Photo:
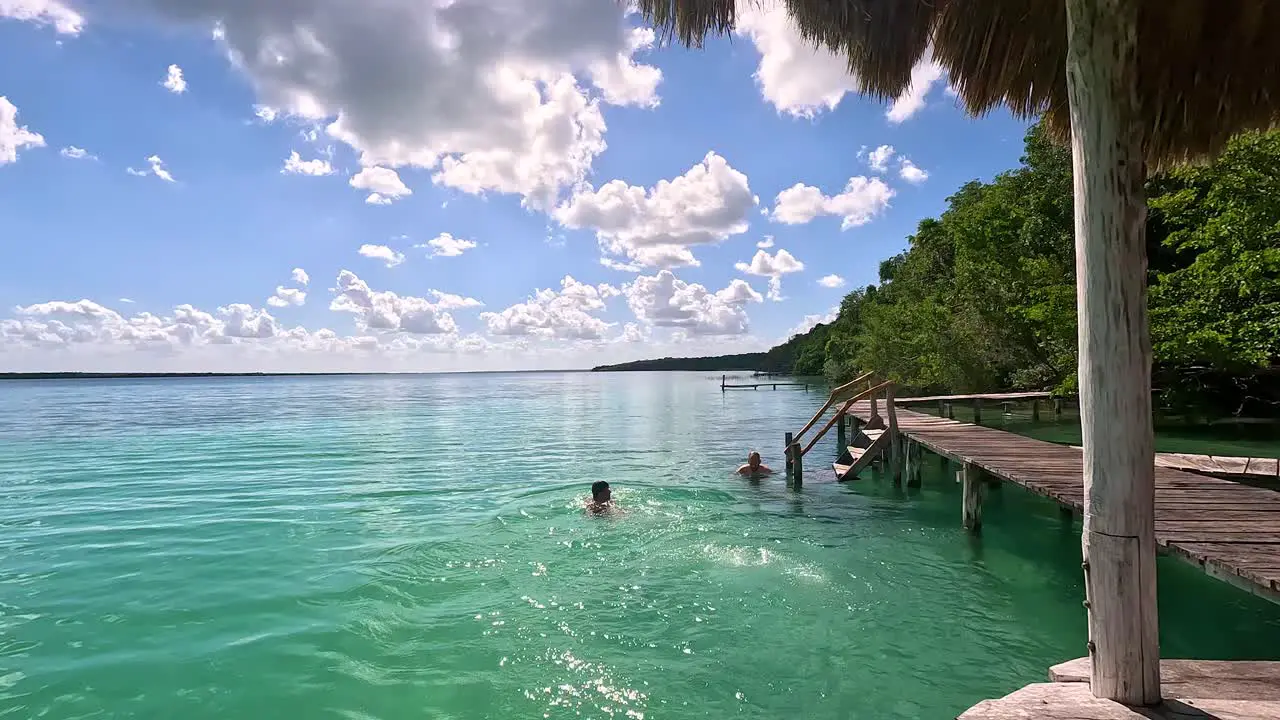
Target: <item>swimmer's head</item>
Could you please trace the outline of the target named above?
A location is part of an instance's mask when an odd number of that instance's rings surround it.
[[[592,493],[593,501],[599,503],[609,502],[611,499],[611,490],[609,485],[605,480],[597,481],[592,484]]]
[[[761,457],[758,451],[751,451],[748,456],[748,465],[754,469],[759,467],[761,463]]]

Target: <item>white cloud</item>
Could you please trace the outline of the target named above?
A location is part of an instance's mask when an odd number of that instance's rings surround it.
[[[879,173],[887,172],[889,162],[895,153],[895,149],[889,145],[881,145],[869,153],[867,162],[871,169]]]
[[[609,257],[601,257],[599,261],[601,265],[609,269],[624,272],[642,272],[645,267],[637,263],[625,263]]]
[[[903,158],[900,167],[899,173],[901,178],[906,181],[913,184],[919,184],[924,182],[930,175],[926,172],[918,167],[908,159]]]
[[[293,151],[288,159],[287,158],[281,171],[282,174],[299,174],[311,176],[326,176],[335,173],[334,169],[328,161],[323,159],[303,160],[297,151]]]
[[[633,56],[652,43],[651,34],[631,26],[625,5],[594,0],[506,0],[502,2],[386,0],[375,7],[346,0],[276,0],[268,3],[233,0],[140,0],[139,4],[179,21],[205,27],[218,23],[216,37],[236,68],[248,78],[260,106],[313,123],[323,123],[326,134],[354,148],[363,166],[416,167],[435,170],[432,181],[469,192],[519,193],[531,208],[552,208],[560,191],[584,179],[593,159],[605,148],[601,103],[651,106],[661,74],[655,69],[634,63]],[[594,99],[577,84],[573,72],[590,78],[602,96]]]
[[[463,309],[484,307],[484,303],[474,298],[452,294],[433,289],[428,291],[435,299],[435,303],[438,307],[446,309]]]
[[[188,84],[184,78],[182,69],[177,64],[172,64],[168,66],[166,79],[161,83],[166,89],[175,94],[181,94],[187,92]]]
[[[857,91],[857,78],[849,72],[847,60],[802,38],[785,5],[780,2],[762,7],[754,3],[740,3],[738,12],[736,30],[749,37],[761,55],[755,78],[763,97],[780,111],[798,117],[813,117],[822,111],[835,108],[846,93]]]
[[[842,287],[846,282],[844,278],[835,274],[831,274],[823,277],[817,282],[824,287],[832,289]]]
[[[44,25],[53,25],[57,33],[75,35],[80,33],[84,24],[84,18],[77,12],[58,0],[0,0],[0,17],[32,22]]]
[[[38,133],[32,132],[25,126],[18,126],[17,121],[17,108],[4,96],[0,96],[0,166],[15,162],[18,158],[18,151],[27,148],[37,148],[45,146],[45,139]],[[4,0],[0,0],[0,9],[3,9]]]
[[[64,158],[80,160],[78,159],[99,160],[96,156],[90,153],[85,149],[74,146],[69,146],[61,149],[59,154]]]
[[[413,194],[412,190],[404,184],[396,171],[385,167],[366,167],[352,177],[349,182],[352,187],[372,191],[365,202],[372,204],[389,204],[396,199]]]
[[[486,323],[489,334],[497,336],[528,336],[545,339],[554,338],[589,340],[601,340],[613,323],[606,322],[594,314],[605,309],[605,300],[621,293],[618,289],[605,284],[594,286],[579,282],[567,274],[561,281],[561,290],[539,289],[525,302],[513,305],[500,312],[482,312],[479,318]]]
[[[122,297],[118,299],[118,302],[129,304],[133,304],[136,302],[130,298]]]
[[[733,279],[726,288],[714,293],[699,284],[685,283],[668,270],[663,270],[652,276],[641,276],[622,287],[622,292],[636,318],[649,326],[679,328],[693,335],[741,335],[748,333],[749,325],[745,307],[749,302],[762,302],[764,298],[742,279]]]
[[[748,36],[761,57],[754,77],[763,97],[779,111],[795,117],[810,118],[837,107],[846,94],[858,92],[859,79],[850,72],[846,58],[803,38],[791,17],[785,3],[739,3],[735,31]],[[913,70],[911,87],[892,103],[885,113],[890,122],[901,123],[923,107],[930,89],[944,74],[941,67],[932,62],[931,55],[927,55]]]
[[[429,335],[453,333],[458,329],[453,319],[443,306],[420,297],[402,296],[390,291],[372,291],[365,282],[349,270],[342,270],[337,278],[336,289],[337,295],[330,305],[331,310],[350,313],[356,316],[357,325],[363,332],[398,331],[416,335]]]
[[[130,167],[125,169],[128,174],[140,177],[145,177],[149,175],[154,175],[164,181],[171,183],[176,182],[174,177],[165,167],[162,159],[155,155],[146,158],[150,168],[141,170]]]
[[[735,267],[738,271],[748,274],[770,278],[767,298],[774,301],[780,301],[784,299],[781,294],[781,279],[783,275],[802,271],[804,267],[803,263],[799,261],[785,249],[780,249],[773,255],[760,248],[749,263],[743,262],[736,263]]]
[[[467,250],[477,248],[477,243],[473,241],[454,237],[448,232],[441,234],[424,244],[414,245],[413,248],[428,249],[428,257],[456,257],[461,255]]]
[[[941,66],[933,62],[930,53],[911,70],[911,85],[903,95],[896,99],[886,112],[886,118],[892,123],[900,123],[914,115],[925,106],[927,97],[930,91],[937,82],[945,78],[945,72]]]
[[[757,242],[756,247],[760,249],[765,249],[772,248],[775,244],[775,240],[773,236],[766,236],[763,240]]]
[[[293,281],[301,285],[305,286],[309,284],[309,275],[303,268],[295,268],[292,272],[292,277]]]
[[[171,316],[163,317],[144,312],[128,318],[115,311],[88,300],[75,302],[54,301],[16,308],[14,313],[28,320],[18,321],[0,321],[0,338],[11,341],[17,338],[40,344],[63,345],[77,343],[128,343],[136,345],[189,345],[201,343],[232,343],[240,339],[270,339],[280,335],[285,331],[267,311],[244,304],[232,304],[218,308],[216,315],[201,311],[189,305],[178,305]]]
[[[833,196],[825,196],[819,188],[798,183],[778,194],[771,217],[776,221],[788,224],[805,224],[820,215],[834,215],[842,218],[842,229],[847,229],[868,223],[887,209],[895,192],[878,178],[855,176],[849,180],[843,192]]]
[[[814,314],[804,316],[803,320],[795,327],[788,331],[782,340],[788,340],[794,336],[807,333],[819,324],[828,324],[835,321],[838,316],[838,308],[834,308],[824,315]]]
[[[663,268],[699,264],[689,248],[701,244],[715,243],[748,230],[747,217],[758,200],[752,193],[745,175],[731,167],[725,159],[710,151],[703,160],[675,179],[661,181],[649,189],[629,185],[621,180],[614,180],[595,190],[584,187],[555,209],[554,216],[564,227],[595,230],[601,247],[607,253],[625,256],[640,266]]]
[[[307,293],[299,289],[286,288],[282,286],[278,286],[274,295],[267,299],[267,304],[274,307],[300,306],[304,304]]]
[[[382,260],[388,268],[394,267],[399,265],[404,262],[405,256],[401,253],[396,251],[384,245],[363,244],[358,250],[359,254],[365,257],[375,259]]]

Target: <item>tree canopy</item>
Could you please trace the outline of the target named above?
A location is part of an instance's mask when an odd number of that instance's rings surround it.
[[[942,216],[921,221],[906,251],[881,263],[878,284],[848,293],[836,319],[771,350],[774,359],[791,359],[790,369],[799,374],[823,373],[836,382],[873,369],[921,391],[955,392],[1024,389],[1075,391],[1077,355],[1072,165],[1070,153],[1037,124],[1027,133],[1021,166],[986,182],[968,182],[950,197]],[[1162,405],[1214,413],[1277,412],[1280,398],[1280,131],[1245,133],[1234,138],[1219,157],[1209,164],[1181,167],[1153,176],[1148,183],[1149,297],[1156,386]]]

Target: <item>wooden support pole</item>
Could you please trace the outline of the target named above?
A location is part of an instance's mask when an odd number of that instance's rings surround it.
[[[791,444],[789,454],[792,460],[792,479],[791,486],[797,488],[801,487],[803,483],[803,452],[799,442]]]
[[[1084,470],[1083,565],[1087,600],[1092,692],[1095,696],[1131,705],[1152,705],[1161,701],[1154,531],[1154,450],[1150,388],[1152,359],[1146,305],[1146,204],[1144,194],[1146,148],[1138,89],[1139,58],[1138,25],[1144,3],[1134,0],[1066,0],[1068,51],[1066,69],[1073,152],[1080,401]]]
[[[1063,398],[1055,398],[1053,401],[1053,412],[1055,420],[1060,418],[1063,413]]]
[[[1032,399],[1032,421],[1037,423],[1040,419],[1040,403],[1039,399]]]
[[[945,401],[939,400],[938,403],[938,417],[945,417],[945,413],[946,405]]]
[[[1001,402],[1001,409],[1003,415],[1008,415],[1012,414],[1012,408],[1013,402]]]
[[[790,485],[793,472],[791,449],[794,443],[792,432],[786,432],[784,436],[785,471],[784,478],[786,484]]]
[[[847,418],[844,414],[840,414],[837,424],[837,447],[840,454],[844,453],[848,445],[847,424]]]
[[[919,488],[922,484],[922,465],[924,448],[919,442],[912,442],[908,460],[910,464],[910,469],[907,476],[907,488]]]
[[[953,420],[955,419],[954,402],[947,402],[947,418]]]
[[[975,533],[981,532],[982,523],[982,505],[985,493],[985,483],[981,481],[979,468],[966,462],[958,475],[962,486],[963,506],[962,519],[963,527]]]
[[[973,402],[973,410],[974,418],[973,420],[974,424],[981,424],[983,402],[981,398],[976,398]]]
[[[727,375],[722,375],[722,381],[721,385],[722,393],[726,391],[726,389]]]

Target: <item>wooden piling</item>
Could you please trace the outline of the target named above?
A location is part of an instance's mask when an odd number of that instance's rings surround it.
[[[981,481],[979,468],[969,463],[965,463],[959,475],[963,490],[963,500],[962,523],[964,528],[978,534],[981,530],[982,522],[982,505],[985,493],[985,484]]]
[[[981,398],[976,398],[973,402],[973,416],[974,414],[973,423],[976,424],[981,424],[983,402]]]
[[[1001,405],[1002,415],[1011,415],[1013,403],[1011,402],[1002,402]]]
[[[907,488],[919,488],[922,484],[922,474],[923,446],[917,442],[912,442],[908,458],[910,465],[910,469],[907,475]]]
[[[721,387],[722,393],[726,392],[727,375],[722,375],[722,380]]]
[[[1037,399],[1032,399],[1032,421],[1037,423],[1040,419],[1040,401]]]
[[[1055,398],[1053,401],[1053,412],[1055,420],[1060,418],[1063,413],[1063,398]]]
[[[955,419],[954,402],[947,402],[946,405],[947,409],[947,413],[946,418],[953,420]]]
[[[792,477],[791,486],[798,488],[802,486],[803,482],[803,452],[799,442],[791,444],[789,453],[792,465]]]
[[[792,432],[786,432],[784,436],[785,475],[784,476],[785,482],[790,486],[792,475],[792,462],[791,449],[794,443]]]
[[[837,442],[838,454],[844,453],[848,445],[847,424],[847,415],[841,414],[838,419],[837,424]]]
[[[945,401],[939,400],[938,403],[938,417],[940,418],[945,417],[945,409],[946,404]]]

